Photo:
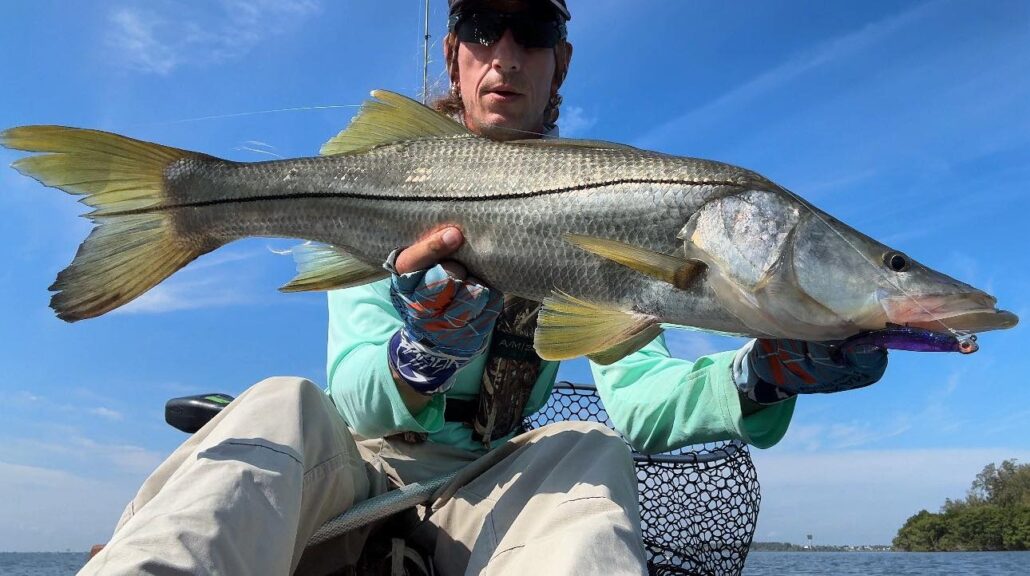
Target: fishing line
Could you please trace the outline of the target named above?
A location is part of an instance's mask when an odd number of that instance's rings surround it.
[[[271,151],[245,146],[241,146],[234,148],[234,150],[241,151],[248,151],[260,154],[263,154],[271,156],[277,159],[286,159],[286,157]]]
[[[881,269],[881,266],[873,261],[836,228],[832,226],[812,207],[797,194],[783,187],[779,187],[803,206],[822,223],[847,244],[864,260],[877,270],[886,282],[899,291],[909,300],[914,303],[924,312],[933,318],[933,314],[927,309],[913,296],[901,286],[892,281],[889,275]],[[962,338],[967,335],[950,327],[941,320],[935,318],[933,321],[938,323],[958,338]]]
[[[161,126],[188,123],[211,120],[252,116],[284,112],[290,112],[320,110],[350,108],[357,108],[361,106],[360,104],[349,104],[347,105],[328,105],[285,108],[226,114],[199,117],[152,123],[137,125],[140,126]]]

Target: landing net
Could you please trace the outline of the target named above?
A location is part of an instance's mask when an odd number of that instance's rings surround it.
[[[633,452],[640,497],[641,523],[650,575],[692,574],[717,575],[741,573],[755,529],[760,501],[760,489],[755,468],[746,445],[738,441],[693,445],[665,454],[648,456]],[[523,422],[527,430],[562,421],[595,421],[613,427],[594,386],[558,382],[546,406]]]

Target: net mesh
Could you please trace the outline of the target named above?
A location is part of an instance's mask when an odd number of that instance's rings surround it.
[[[760,502],[760,490],[756,471],[746,445],[737,441],[695,444],[666,454],[648,456],[633,452],[639,489],[642,532],[648,557],[649,573],[653,575],[694,574],[712,575],[741,574],[755,528]],[[556,385],[548,403],[538,412],[524,421],[524,428],[529,429],[560,421],[579,420],[595,421],[613,426],[593,386],[561,382]]]

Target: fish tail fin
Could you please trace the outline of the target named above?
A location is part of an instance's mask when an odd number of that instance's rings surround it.
[[[100,131],[53,126],[23,126],[0,132],[0,146],[41,154],[16,160],[12,165],[16,170],[45,184],[82,197],[80,201],[94,208],[87,216],[97,225],[79,248],[73,262],[59,274],[52,287],[51,306],[61,319],[71,322],[101,315],[127,303],[150,289],[197,257],[219,246],[210,241],[184,237],[177,232],[170,213],[161,209],[169,204],[167,174],[172,165],[184,159],[208,159],[204,155],[136,140]]]

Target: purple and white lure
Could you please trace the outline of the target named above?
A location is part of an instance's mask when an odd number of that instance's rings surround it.
[[[846,339],[836,346],[839,353],[854,349],[874,348],[904,350],[923,352],[958,352],[964,354],[970,354],[976,352],[979,348],[975,335],[958,336],[924,329],[901,326],[894,326],[883,329],[859,334]]]

